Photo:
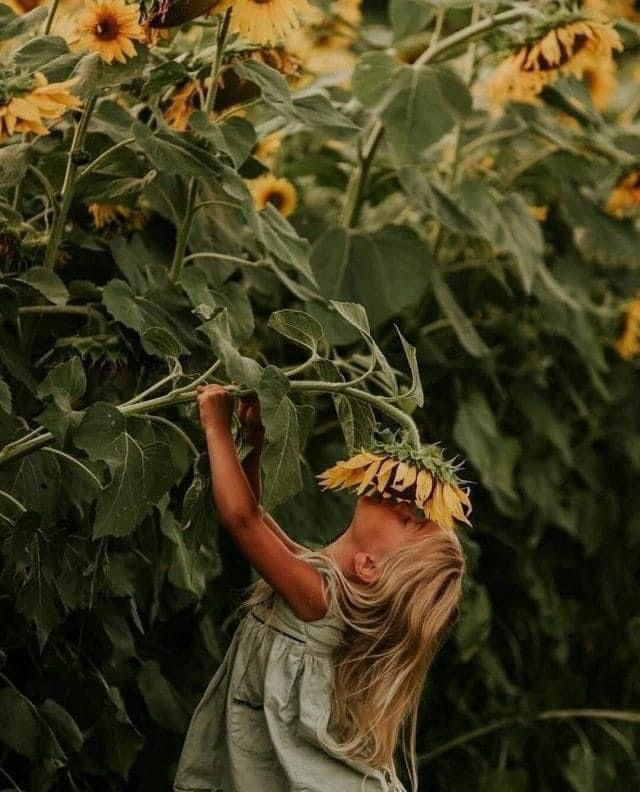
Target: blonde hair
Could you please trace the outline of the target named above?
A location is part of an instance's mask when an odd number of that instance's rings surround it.
[[[345,623],[344,641],[333,651],[334,679],[331,707],[341,753],[370,767],[389,772],[394,780],[398,780],[394,758],[396,747],[402,738],[403,757],[414,791],[418,788],[416,746],[418,710],[428,671],[439,649],[459,617],[463,578],[466,566],[462,546],[454,530],[440,528],[426,531],[424,536],[394,552],[380,562],[380,577],[374,584],[348,580],[333,559],[318,552],[306,552],[303,557],[311,562],[325,561],[332,595],[329,607],[340,614]],[[263,579],[251,586],[251,595],[243,604],[247,607],[257,604],[274,604],[273,590]]]

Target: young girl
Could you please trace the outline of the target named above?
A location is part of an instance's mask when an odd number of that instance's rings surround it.
[[[465,563],[462,548],[455,532],[419,515],[408,502],[366,494],[359,497],[350,525],[334,542],[315,554],[290,539],[260,506],[260,457],[263,435],[257,399],[243,398],[238,412],[244,435],[254,448],[240,465],[231,431],[233,397],[220,385],[199,386],[197,404],[208,447],[214,496],[220,518],[240,549],[261,576],[247,604],[250,608],[236,632],[222,664],[212,678],[191,719],[175,777],[173,792],[406,792],[397,775],[393,756],[401,737],[412,788],[417,789],[415,746],[418,707],[427,672],[440,646],[458,617]]]

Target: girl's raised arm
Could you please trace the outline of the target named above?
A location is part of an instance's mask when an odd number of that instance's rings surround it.
[[[306,621],[317,620],[325,615],[328,605],[322,576],[317,569],[289,549],[264,520],[258,503],[237,456],[231,430],[231,419],[233,408],[233,398],[221,385],[198,386],[197,404],[201,423],[205,432],[209,454],[213,496],[222,521],[241,551],[262,577],[287,601],[298,617]]]

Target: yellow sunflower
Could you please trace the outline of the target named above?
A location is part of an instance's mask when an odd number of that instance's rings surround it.
[[[239,34],[249,42],[263,44],[275,43],[282,39],[287,33],[300,25],[300,17],[310,12],[311,5],[305,0],[224,0],[214,8],[216,13],[224,12],[229,6],[233,9],[230,25],[231,31]]]
[[[629,360],[640,353],[640,296],[623,306],[626,311],[624,330],[616,342],[616,349],[619,355],[624,359]]]
[[[622,217],[627,210],[640,206],[640,170],[634,170],[620,180],[609,196],[605,209],[610,214],[617,217]]]
[[[248,187],[252,195],[257,209],[262,210],[269,202],[285,217],[293,212],[297,204],[297,194],[294,185],[285,178],[277,178],[271,174],[267,174],[247,181]]]
[[[545,222],[548,212],[548,206],[544,205],[528,205],[528,209],[532,217],[539,222]]]
[[[286,40],[287,48],[297,55],[303,63],[306,71],[313,75],[353,70],[358,56],[350,49],[357,38],[357,27],[361,21],[360,0],[336,0],[330,7],[331,15],[325,16],[316,6],[308,16],[304,26],[290,33]],[[348,83],[343,84],[347,87]]]
[[[139,230],[143,228],[148,219],[148,214],[144,211],[137,211],[120,204],[114,204],[94,202],[88,206],[88,211],[92,218],[94,227],[100,229],[107,225],[124,223],[128,228],[134,230]]]
[[[269,135],[258,141],[252,153],[253,157],[261,161],[266,165],[272,165],[275,158],[280,148],[283,137],[282,133],[277,132]]]
[[[175,93],[172,97],[168,109],[164,112],[164,116],[168,124],[175,129],[182,131],[187,129],[189,119],[193,111],[202,108],[205,85],[200,80],[190,80]]]
[[[85,0],[85,11],[80,17],[76,27],[81,45],[99,53],[100,57],[107,63],[111,63],[114,59],[122,63],[126,62],[126,58],[137,55],[133,40],[144,41],[146,35],[139,22],[139,9],[137,5],[128,5],[122,0]]]
[[[446,461],[435,444],[419,451],[409,450],[402,444],[392,440],[385,442],[373,442],[374,451],[363,448],[349,459],[340,461],[317,476],[323,490],[355,489],[356,495],[374,495],[414,504],[428,518],[447,528],[455,528],[455,519],[471,526],[468,516],[472,510],[468,487],[463,489],[450,462]]]
[[[77,78],[58,83],[49,83],[43,73],[35,72],[32,78],[19,78],[7,86],[7,92],[0,95],[0,143],[15,133],[32,133],[42,135],[49,134],[45,122],[56,120],[69,110],[81,107],[82,101],[68,91],[77,82]]]
[[[264,47],[251,51],[249,58],[262,63],[278,71],[286,77],[291,77],[295,78],[300,75],[301,67],[301,61],[297,57],[282,46],[277,46],[273,47]]]
[[[612,65],[614,50],[622,51],[623,45],[618,34],[609,22],[585,19],[575,21],[556,27],[537,40],[531,42],[510,55],[493,73],[484,84],[485,91],[493,107],[499,107],[509,100],[532,103],[538,102],[537,95],[548,85],[554,82],[559,76],[572,74],[580,80],[586,71],[610,70]]]

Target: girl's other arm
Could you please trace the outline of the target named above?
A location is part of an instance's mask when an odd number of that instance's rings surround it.
[[[263,578],[282,595],[299,617],[307,622],[324,617],[327,609],[327,601],[322,577],[319,571],[290,550],[263,519],[261,509],[238,459],[230,427],[233,404],[232,397],[221,385],[198,386],[198,409],[201,423],[205,431],[209,455],[213,495],[222,521],[240,550]]]

